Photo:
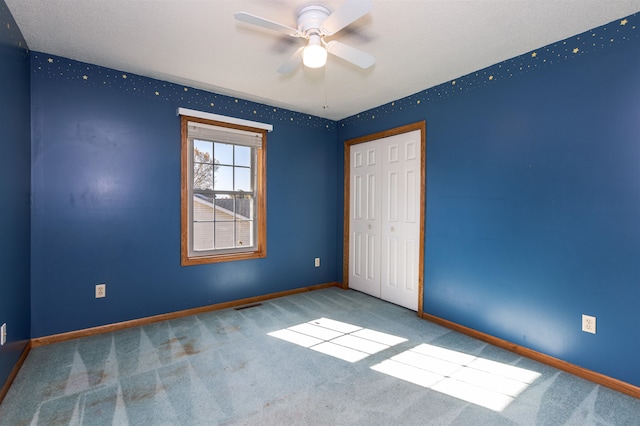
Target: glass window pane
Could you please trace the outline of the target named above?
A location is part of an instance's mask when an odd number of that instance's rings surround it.
[[[248,220],[253,218],[254,205],[253,207],[254,200],[253,197],[246,195],[241,198],[239,197],[235,199],[235,211],[237,215],[236,218],[238,220]]]
[[[194,140],[194,162],[207,163],[213,164],[213,143],[206,141]]]
[[[199,251],[210,250],[214,249],[214,222],[198,222],[193,224],[193,251]]]
[[[193,179],[193,184],[194,190],[213,190],[213,186],[214,176],[213,177],[214,166],[211,164],[202,163],[198,163],[194,162]]]
[[[217,196],[215,202],[215,221],[234,221],[234,199],[229,196]]]
[[[216,161],[221,164],[228,165],[233,165],[233,151],[234,145],[231,144],[215,143],[215,147],[214,156]]]
[[[214,186],[216,190],[227,191],[233,191],[233,166],[227,166],[215,165],[215,179]]]
[[[251,192],[252,188],[251,181],[251,169],[242,167],[236,167],[234,171],[235,171],[235,191],[244,191]]]
[[[232,248],[235,247],[234,242],[234,222],[215,222],[215,248],[218,249]]]
[[[236,245],[239,247],[248,247],[253,245],[253,221],[236,221]]]
[[[212,197],[204,194],[195,193],[193,197],[193,221],[210,221],[214,220],[214,214],[213,201]]]
[[[251,166],[251,148],[243,146],[235,146],[235,166],[243,166],[247,167]]]

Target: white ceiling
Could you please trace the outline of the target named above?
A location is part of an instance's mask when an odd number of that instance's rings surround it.
[[[296,27],[296,11],[301,5],[320,4],[334,10],[343,0],[175,0],[5,0],[20,28],[30,49],[193,87],[331,119],[338,120],[406,96],[640,11],[640,0],[373,0],[373,11],[332,37],[376,56],[378,62],[369,70],[363,70],[332,56],[324,69],[312,70],[301,67],[289,76],[275,72],[304,41],[235,21],[234,12],[245,11],[292,27]]]

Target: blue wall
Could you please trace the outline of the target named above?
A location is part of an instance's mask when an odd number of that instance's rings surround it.
[[[336,208],[337,131],[335,122],[48,55],[32,52],[32,200],[32,338],[329,282],[336,281]],[[180,130],[177,106],[274,124],[274,131],[267,136],[267,258],[187,267],[180,267]],[[94,299],[94,285],[107,283],[107,298]],[[314,268],[314,257],[322,257],[322,267]]]
[[[635,15],[580,35],[339,122],[340,150],[344,140],[420,120],[427,120],[427,201],[424,300],[424,311],[639,386],[640,372],[636,362],[640,351],[640,336],[634,320],[640,299],[640,59],[640,41],[637,28],[640,19]],[[581,332],[582,313],[597,316],[597,335]]]
[[[30,337],[30,159],[30,116],[29,54],[26,49],[26,44],[4,1],[0,0],[0,149],[2,153],[0,157],[0,250],[0,324],[7,323],[7,343],[0,348],[0,387],[4,384],[7,378]]]

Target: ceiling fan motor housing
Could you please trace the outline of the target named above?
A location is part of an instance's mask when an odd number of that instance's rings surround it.
[[[331,15],[331,11],[324,6],[314,5],[303,7],[298,11],[298,19],[297,21],[298,25],[297,30],[307,38],[311,34],[315,34],[322,35],[320,28],[323,22]]]

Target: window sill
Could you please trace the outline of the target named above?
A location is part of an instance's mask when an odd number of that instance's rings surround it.
[[[189,266],[207,264],[246,260],[262,258],[266,258],[266,250],[259,250],[250,252],[214,255],[200,256],[182,256],[181,266]]]

